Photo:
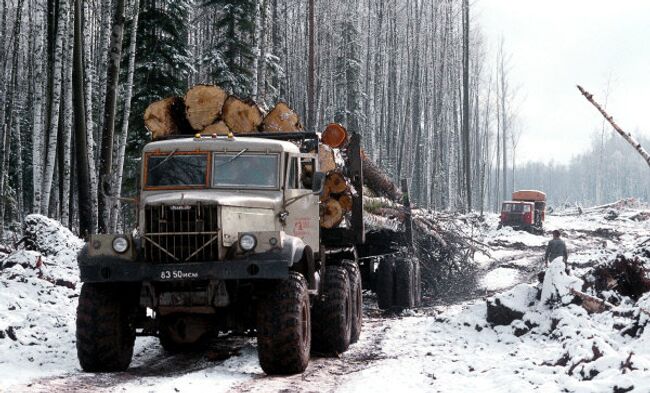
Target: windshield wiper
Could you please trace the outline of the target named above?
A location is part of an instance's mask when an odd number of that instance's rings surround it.
[[[248,148],[245,148],[238,153],[227,161],[223,162],[224,163],[217,164],[213,167],[216,168],[220,167],[231,163],[241,156],[244,153],[248,151]]]
[[[167,161],[175,154],[178,152],[178,149],[175,149],[169,154],[159,163],[152,168],[149,168],[149,171],[153,171],[162,165]]]

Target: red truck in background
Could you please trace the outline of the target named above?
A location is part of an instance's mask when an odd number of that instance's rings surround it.
[[[543,223],[545,218],[546,200],[546,193],[534,190],[521,190],[513,192],[511,201],[503,201],[500,216],[499,230],[503,226],[509,226],[517,229],[521,229],[535,233],[543,233]]]

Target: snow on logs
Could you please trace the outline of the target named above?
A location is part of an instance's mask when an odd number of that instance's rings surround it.
[[[298,114],[294,111],[284,102],[280,101],[276,105],[264,118],[262,122],[262,132],[291,132],[302,131],[303,127],[300,121]]]

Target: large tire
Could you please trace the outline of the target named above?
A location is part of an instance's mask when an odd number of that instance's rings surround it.
[[[77,309],[76,332],[76,343],[78,358],[82,369],[87,372],[100,372],[123,371],[128,368],[132,358],[135,339],[135,320],[138,304],[137,289],[120,285],[85,283],[82,288]]]
[[[304,277],[296,272],[290,272],[288,278],[278,283],[259,302],[257,310],[257,331],[258,353],[260,364],[265,373],[272,375],[286,375],[300,373],[305,370],[309,362],[311,345],[311,323],[310,304],[307,283]]]
[[[415,258],[412,260],[413,264],[413,273],[414,301],[414,307],[420,307],[422,303],[422,293],[421,272],[421,268],[419,259]]]
[[[340,266],[328,266],[326,269],[323,298],[316,301],[314,305],[313,348],[315,352],[326,355],[335,355],[345,352],[348,348],[350,343],[352,319],[352,304],[350,294],[350,286],[347,272],[345,268]]]
[[[350,286],[350,294],[352,306],[352,314],[350,343],[356,343],[359,339],[362,328],[363,312],[362,280],[358,264],[351,260],[343,260],[342,265],[346,270],[348,275]]]
[[[376,274],[376,290],[378,306],[381,309],[386,310],[392,308],[395,304],[395,293],[394,289],[395,269],[395,262],[393,258],[385,258],[380,261]]]
[[[395,306],[404,309],[409,309],[414,307],[415,292],[413,268],[413,264],[410,259],[398,258],[395,265]]]

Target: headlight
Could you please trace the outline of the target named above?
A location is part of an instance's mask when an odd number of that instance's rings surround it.
[[[113,239],[112,243],[112,247],[115,252],[119,253],[123,253],[127,250],[129,246],[129,242],[128,241],[125,237],[120,236]]]
[[[254,249],[256,245],[257,242],[256,237],[250,234],[245,234],[240,237],[239,244],[241,249],[245,251],[250,251]]]

